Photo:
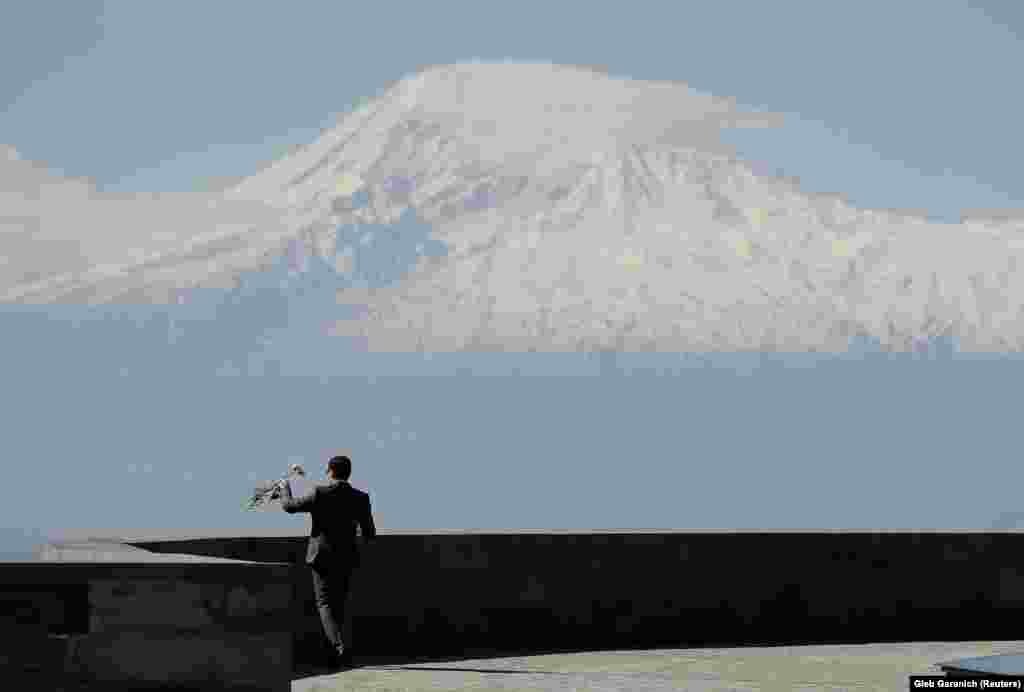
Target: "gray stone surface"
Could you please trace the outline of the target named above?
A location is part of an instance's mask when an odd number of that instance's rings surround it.
[[[689,535],[756,534],[825,534],[836,535],[870,533],[883,535],[912,533],[925,534],[1024,534],[1024,528],[961,529],[907,528],[822,529],[754,528],[722,528],[718,529],[660,528],[468,528],[461,529],[439,528],[422,529],[377,527],[378,535],[413,535],[420,536],[443,535],[457,535],[576,534],[589,535],[612,534],[685,534]],[[309,537],[308,528],[260,528],[227,527],[202,529],[68,529],[50,533],[50,543],[127,543],[164,540],[175,541],[209,538]]]
[[[94,540],[86,541],[53,542],[42,546],[37,555],[38,561],[53,562],[138,562],[144,563],[159,562],[217,562],[226,563],[239,561],[229,559],[182,554],[161,554],[111,541]]]
[[[333,674],[310,675],[292,682],[292,692],[340,692],[344,690],[423,692],[478,690],[501,690],[505,692],[547,692],[579,690],[598,692],[667,692],[677,690],[692,692],[732,691],[755,692],[785,692],[892,691],[908,689],[909,674],[941,674],[938,663],[965,657],[1024,652],[1024,641],[1007,642],[942,642],[817,646],[803,646],[596,652],[502,658],[468,659],[389,665],[368,660],[359,668]]]

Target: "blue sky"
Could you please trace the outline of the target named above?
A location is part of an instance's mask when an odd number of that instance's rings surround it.
[[[2,308],[4,341],[3,454],[10,473],[47,479],[8,500],[0,514],[0,550],[19,551],[21,529],[108,528],[306,528],[295,516],[238,514],[253,477],[275,477],[293,457],[317,470],[335,449],[352,451],[355,485],[371,490],[383,528],[762,528],[983,527],[1019,503],[1011,490],[1021,482],[1011,418],[1015,400],[1009,361],[949,358],[909,362],[878,356],[828,364],[809,358],[759,368],[727,359],[672,377],[618,376],[591,360],[505,356],[500,368],[523,367],[545,377],[474,377],[446,358],[403,366],[403,376],[366,379],[367,355],[325,348],[315,332],[339,311],[332,298],[339,279],[322,267],[292,278],[284,264],[230,295],[213,291],[174,308]],[[22,2],[0,30],[0,139],[31,158],[116,191],[200,190],[250,173],[291,147],[310,141],[340,113],[422,66],[471,59],[524,59],[604,66],[616,76],[675,80],[788,118],[782,130],[733,131],[726,137],[748,156],[800,179],[807,191],[843,192],[857,206],[923,209],[937,219],[956,220],[963,209],[1024,207],[1024,141],[1019,136],[1024,94],[1014,87],[1016,67],[1024,63],[1024,9],[1016,2],[812,2],[622,3],[562,2],[388,4],[192,2]],[[1004,481],[977,497],[959,497],[964,476]]]

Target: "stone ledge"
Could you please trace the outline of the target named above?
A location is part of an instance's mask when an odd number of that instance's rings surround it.
[[[153,627],[121,630],[77,635],[70,638],[67,673],[76,679],[117,684],[127,684],[142,688],[151,685],[198,684],[215,686],[219,689],[239,688],[279,692],[290,690],[292,659],[292,636],[290,632],[241,633],[217,628],[205,628],[191,632],[178,629]]]
[[[266,583],[246,582],[231,585],[220,583],[152,579],[146,580],[100,579],[90,581],[89,597],[91,613],[89,632],[100,632],[108,629],[155,624],[188,628],[214,626],[232,629],[232,623],[270,621],[288,611],[292,595],[292,583],[288,581]]]

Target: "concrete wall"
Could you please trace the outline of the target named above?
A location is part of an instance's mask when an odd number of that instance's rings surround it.
[[[349,639],[362,654],[458,654],[464,651],[806,643],[1019,639],[1024,613],[1024,535],[1016,532],[786,533],[719,532],[693,533],[531,533],[451,533],[444,535],[382,534],[376,544],[363,549],[363,565],[354,578]],[[275,537],[134,543],[146,549],[252,560],[303,562],[306,539]],[[324,652],[308,569],[300,570],[293,590],[301,620],[295,635],[297,661],[319,656]]]
[[[6,563],[0,569],[0,630],[5,644],[0,665],[5,680],[45,690],[62,673],[82,680],[105,683],[117,688],[146,689],[155,685],[186,684],[220,689],[288,691],[293,670],[292,584],[296,581],[292,565],[227,562],[144,563],[108,562],[51,562]]]
[[[383,532],[375,545],[363,548],[363,564],[354,577],[348,640],[360,654],[395,656],[641,647],[958,640],[1019,640],[1024,614],[1024,535],[1016,532],[786,533],[720,532],[630,533],[472,533],[422,534]],[[93,610],[89,622],[96,637],[141,626],[132,613],[143,613],[145,622],[160,621],[165,628],[188,627],[214,638],[224,636],[212,612],[234,612],[228,585],[240,582],[236,565],[196,565],[205,569],[226,568],[223,579],[209,576],[185,584],[170,565],[148,564],[106,578],[95,572],[88,580]],[[133,542],[132,546],[165,554],[293,563],[291,571],[262,573],[253,565],[245,603],[276,608],[290,599],[292,620],[283,617],[246,631],[289,631],[295,668],[321,661],[327,650],[314,602],[310,573],[304,564],[306,537],[218,538]],[[247,640],[269,657],[282,640]],[[132,592],[115,596],[116,583],[136,579]],[[61,588],[70,588],[89,575],[72,571]],[[39,578],[64,566],[38,565]],[[259,586],[266,580],[285,579],[287,586]],[[51,600],[47,617],[54,622],[61,620]],[[196,603],[218,603],[214,611],[197,609]]]

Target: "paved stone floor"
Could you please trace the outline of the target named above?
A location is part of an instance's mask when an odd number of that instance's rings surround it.
[[[292,682],[292,692],[329,692],[354,690],[380,692],[499,690],[504,692],[591,691],[666,692],[678,690],[697,692],[788,692],[890,691],[907,690],[909,674],[941,674],[937,664],[963,658],[1010,653],[1024,653],[1024,641],[994,642],[916,643],[632,651],[612,651],[495,658],[454,659],[388,664],[366,660],[356,669],[328,675],[311,675]]]

